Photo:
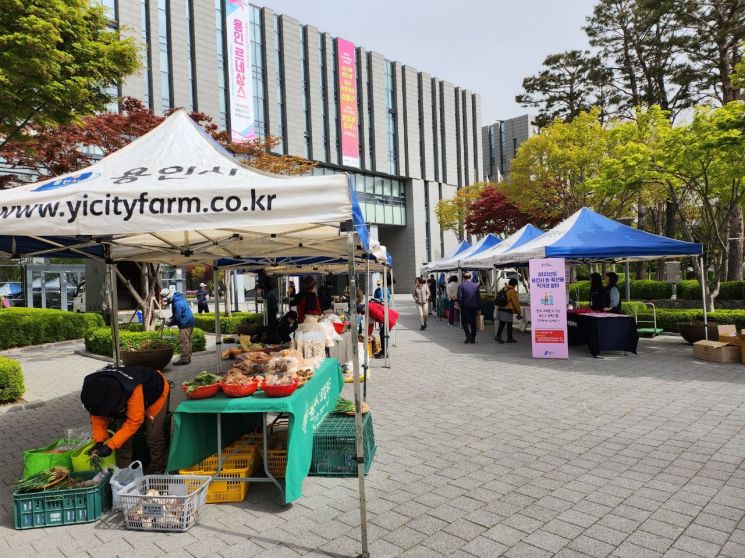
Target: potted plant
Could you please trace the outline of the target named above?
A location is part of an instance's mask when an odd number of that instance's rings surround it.
[[[688,322],[679,322],[677,325],[678,332],[687,342],[692,344],[703,339],[707,338],[705,331],[703,320],[695,320]],[[716,342],[719,338],[718,327],[719,324],[714,320],[708,319],[708,339]]]
[[[134,342],[129,346],[121,351],[121,357],[125,366],[143,366],[152,368],[163,371],[171,361],[174,351],[173,346],[167,341],[162,339],[143,339]]]

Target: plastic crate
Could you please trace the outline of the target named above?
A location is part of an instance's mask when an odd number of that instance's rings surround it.
[[[96,486],[80,488],[64,489],[25,493],[15,492],[13,496],[14,518],[14,528],[19,529],[26,529],[94,522],[100,518],[103,513],[110,509],[112,500],[109,483],[112,473],[110,471],[106,478]],[[93,478],[96,473],[75,473],[72,478],[86,480]]]
[[[310,474],[316,476],[357,476],[356,448],[355,439],[355,417],[335,414],[329,414],[319,425],[314,433],[313,452],[313,457]],[[363,416],[362,426],[365,461],[364,465],[365,475],[369,472],[377,447],[374,435],[372,414],[368,413]]]
[[[212,477],[200,475],[183,476],[179,475],[146,475],[129,484],[119,492],[127,529],[168,532],[184,532],[197,523],[206,504],[207,490]],[[157,490],[160,495],[146,495],[149,490]]]
[[[258,452],[254,446],[228,448],[222,452],[222,468],[219,473],[220,477],[229,477],[238,479],[253,476],[258,462]],[[248,492],[249,482],[237,480],[212,480],[208,488],[206,503],[240,502],[244,500]],[[218,474],[217,470],[218,461],[216,453],[192,467],[179,470],[180,475],[206,475],[213,476]]]

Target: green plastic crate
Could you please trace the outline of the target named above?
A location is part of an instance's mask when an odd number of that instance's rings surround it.
[[[82,488],[53,490],[39,492],[21,493],[17,492],[13,493],[14,511],[14,528],[19,529],[27,529],[93,522],[100,518],[102,514],[111,507],[112,498],[109,482],[112,475],[111,470],[104,481],[95,486]],[[75,473],[73,478],[85,480],[92,478],[96,473]]]
[[[313,456],[311,467],[311,475],[318,476],[357,476],[357,469],[355,443],[355,416],[340,415],[331,413],[319,425],[314,433]],[[362,427],[365,458],[364,469],[366,475],[369,471],[377,448],[374,435],[372,414],[368,412],[363,417]]]

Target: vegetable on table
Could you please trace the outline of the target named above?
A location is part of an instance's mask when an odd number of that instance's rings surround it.
[[[222,380],[222,377],[207,371],[203,371],[196,376],[193,380],[185,382],[182,385],[186,387],[186,392],[190,393],[200,387],[211,385],[218,383]]]

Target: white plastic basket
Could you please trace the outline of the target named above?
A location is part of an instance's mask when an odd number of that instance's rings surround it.
[[[119,510],[122,508],[121,504],[121,500],[119,495],[119,491],[139,478],[143,476],[143,468],[140,461],[134,461],[127,467],[123,469],[115,468],[115,470],[110,481],[113,499],[112,502],[112,510]]]
[[[211,480],[211,476],[193,475],[147,475],[136,479],[118,492],[125,519],[125,525],[127,529],[169,532],[184,532],[197,523],[206,504],[207,489]]]

